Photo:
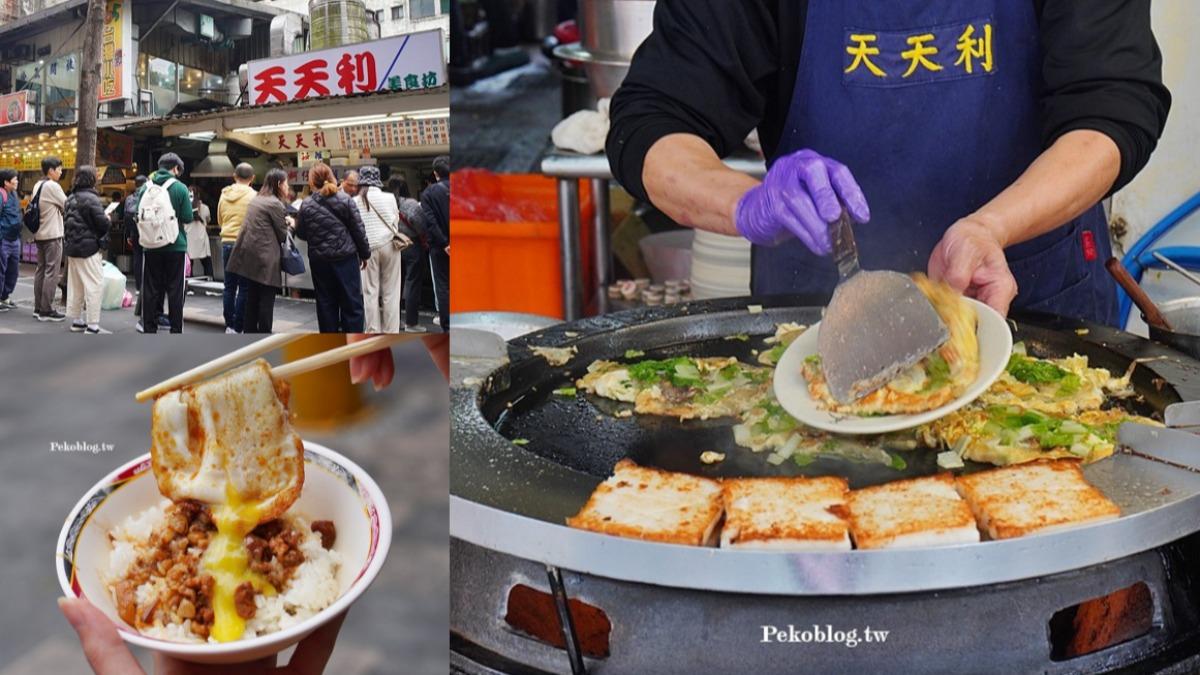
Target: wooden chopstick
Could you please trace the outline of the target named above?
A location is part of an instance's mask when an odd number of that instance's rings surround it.
[[[165,392],[215,376],[230,368],[263,355],[305,336],[304,334],[281,334],[270,336],[177,375],[135,394],[135,401],[142,402],[150,400]],[[317,370],[418,337],[413,334],[396,334],[378,335],[271,369],[272,376],[286,380],[300,374]]]
[[[303,334],[277,334],[262,339],[177,375],[135,394],[136,402],[146,402],[165,392],[212,377],[230,368],[268,353],[304,336]]]
[[[272,368],[272,375],[277,378],[288,379],[300,374],[317,370],[345,361],[349,360],[353,357],[373,352],[419,337],[419,335],[405,333],[376,335],[361,341],[342,346],[296,361]]]

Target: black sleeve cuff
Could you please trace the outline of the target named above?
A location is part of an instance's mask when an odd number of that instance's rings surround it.
[[[639,200],[650,201],[643,183],[642,175],[645,158],[651,147],[663,137],[677,133],[697,134],[697,130],[678,118],[667,114],[662,113],[640,117],[635,120],[626,119],[614,119],[606,143],[606,151],[614,178],[632,195]]]
[[[1053,131],[1046,144],[1047,148],[1060,137],[1071,131],[1078,130],[1090,130],[1102,133],[1110,138],[1118,148],[1120,155],[1120,167],[1117,177],[1105,196],[1110,196],[1128,184],[1144,167],[1156,146],[1156,139],[1145,133],[1140,127],[1120,123],[1113,120],[1100,117],[1086,117],[1068,121]]]

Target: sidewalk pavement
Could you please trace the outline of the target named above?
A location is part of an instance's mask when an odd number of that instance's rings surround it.
[[[16,309],[0,314],[0,334],[53,334],[68,332],[69,320],[59,323],[33,320],[33,279],[34,265],[22,262],[17,286],[11,298],[18,304]],[[219,292],[198,290],[186,297],[184,304],[184,333],[224,333],[223,300]],[[280,296],[275,300],[273,332],[318,332],[315,302],[309,299],[293,299]],[[106,311],[101,312],[100,323],[102,328],[115,334],[127,334],[136,333],[133,307]],[[441,331],[433,322],[434,313],[421,311],[419,323],[432,333]],[[132,293],[136,293],[130,281],[127,289]],[[56,294],[56,302],[63,300],[61,292]],[[58,308],[63,311],[61,303]]]

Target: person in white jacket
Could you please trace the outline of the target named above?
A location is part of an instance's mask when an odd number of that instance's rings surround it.
[[[353,200],[359,211],[364,224],[371,255],[362,271],[366,333],[400,333],[400,303],[403,282],[401,252],[413,243],[408,237],[401,233],[398,226],[400,218],[397,203],[392,195],[384,191],[378,167],[367,165],[358,171],[358,193]]]
[[[63,163],[58,157],[48,156],[42,160],[41,167],[45,177],[34,186],[32,195],[37,196],[39,205],[40,223],[34,237],[37,250],[37,263],[34,275],[34,318],[40,321],[62,322],[65,318],[64,314],[54,309],[53,299],[61,277],[63,264],[64,220],[65,206],[67,198],[59,182],[63,172]]]

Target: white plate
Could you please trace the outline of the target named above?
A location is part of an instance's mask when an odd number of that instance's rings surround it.
[[[978,317],[977,333],[980,351],[980,367],[977,379],[962,395],[940,407],[923,413],[865,417],[837,415],[818,408],[808,390],[807,383],[802,374],[803,359],[818,352],[819,323],[815,324],[794,340],[779,360],[773,378],[775,396],[783,408],[800,422],[817,429],[844,434],[876,434],[912,428],[944,416],[966,405],[981,395],[1004,371],[1012,351],[1012,336],[1008,323],[999,313],[979,301],[969,299],[975,306]]]

